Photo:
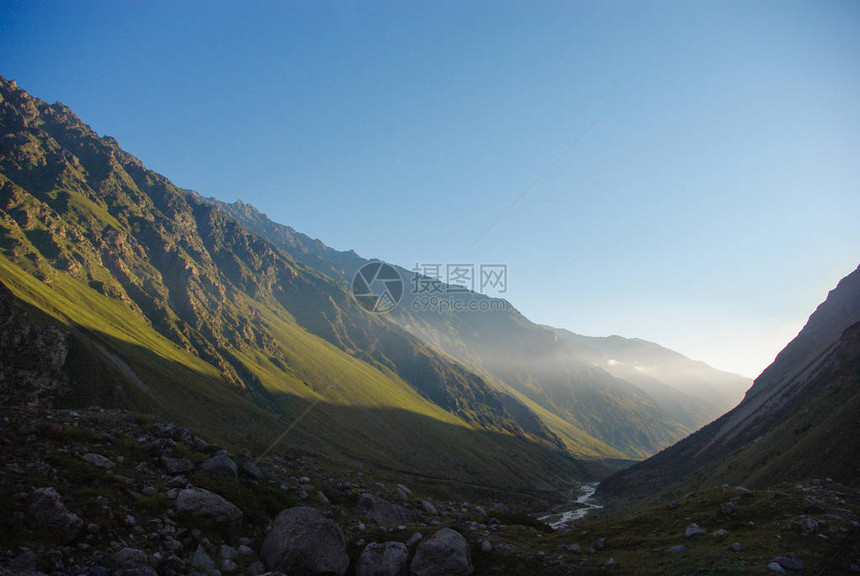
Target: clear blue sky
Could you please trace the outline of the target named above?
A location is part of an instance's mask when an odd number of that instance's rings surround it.
[[[0,73],[41,99],[65,102],[100,133],[110,135],[149,166],[181,185],[230,202],[240,197],[282,222],[336,247],[410,266],[416,263],[507,263],[510,300],[532,320],[592,335],[620,334],[653,340],[724,369],[755,377],[790,339],[837,281],[858,266],[860,249],[860,2],[309,2],[0,2]],[[598,118],[602,120],[471,249],[470,245]],[[372,232],[291,153],[283,141],[292,145],[383,240]]]

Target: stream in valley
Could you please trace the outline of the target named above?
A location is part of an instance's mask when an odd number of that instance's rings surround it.
[[[554,511],[539,518],[542,521],[548,524],[555,529],[560,528],[584,517],[591,511],[602,507],[594,502],[594,496],[599,482],[585,483],[580,486],[580,493],[574,502],[560,506]],[[565,509],[571,506],[575,506],[573,508]]]

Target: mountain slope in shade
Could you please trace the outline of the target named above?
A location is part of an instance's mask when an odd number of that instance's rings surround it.
[[[225,442],[261,450],[284,429],[296,424],[287,441],[330,455],[408,473],[524,490],[549,488],[583,473],[582,467],[561,447],[562,443],[525,404],[495,389],[482,377],[388,321],[361,310],[341,285],[252,233],[217,209],[143,166],[112,139],[99,136],[62,104],[47,105],[0,77],[0,284],[3,288],[0,323],[14,328],[14,337],[0,342],[3,401],[115,406],[168,413],[171,418],[210,431]],[[8,384],[29,370],[33,386],[60,370],[67,381],[33,396]],[[25,342],[43,343],[45,354],[56,352],[57,363],[32,363],[22,352]]]
[[[660,492],[676,494],[690,489],[729,483],[755,487],[813,477],[829,477],[848,485],[857,485],[860,477],[860,378],[860,272],[860,267],[839,283],[812,315],[803,329],[760,376],[737,407],[705,428],[649,459],[611,477],[601,485],[601,493],[613,497],[633,497]]]

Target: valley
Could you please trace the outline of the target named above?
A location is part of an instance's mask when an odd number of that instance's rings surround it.
[[[387,314],[369,314],[349,291],[355,272],[373,260],[334,249],[268,217],[247,203],[227,203],[175,185],[105,136],[101,136],[62,103],[48,104],[0,76],[0,482],[3,508],[0,574],[327,574],[348,575],[758,573],[800,570],[828,574],[858,572],[859,488],[860,268],[843,279],[810,318],[806,326],[755,381],[720,371],[647,340],[617,336],[591,337],[530,321],[510,303],[493,309],[477,291],[455,296],[483,313],[415,309],[413,292]],[[394,266],[407,285],[412,271]]]

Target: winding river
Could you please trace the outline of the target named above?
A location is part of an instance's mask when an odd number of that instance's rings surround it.
[[[576,507],[569,510],[555,511],[539,518],[541,521],[545,522],[556,530],[584,517],[591,511],[603,507],[593,502],[593,498],[599,482],[592,483],[585,483],[580,486],[580,494],[575,501]]]

